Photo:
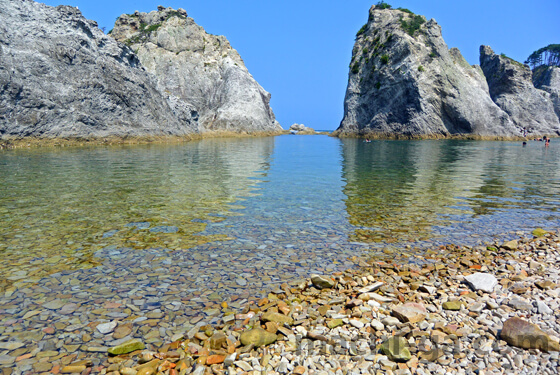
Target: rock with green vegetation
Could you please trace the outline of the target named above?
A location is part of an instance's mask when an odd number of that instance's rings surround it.
[[[270,94],[259,85],[248,71],[240,55],[230,44],[226,37],[209,34],[181,9],[176,10],[159,6],[157,11],[123,14],[118,18],[110,35],[117,40],[129,45],[135,52],[143,66],[156,78],[159,87],[179,108],[186,103],[195,107],[203,130],[253,133],[258,132],[276,132],[282,129],[276,120],[270,105]]]
[[[524,114],[511,112],[500,101],[494,102],[487,79],[480,66],[471,66],[456,48],[449,49],[442,37],[441,29],[434,19],[429,20],[406,9],[392,9],[388,7],[371,6],[368,23],[360,29],[354,45],[344,105],[344,116],[339,128],[333,133],[338,136],[399,137],[409,138],[458,136],[496,138],[522,136]],[[542,117],[551,120],[548,126],[532,126],[533,134],[556,134],[558,129],[554,113],[543,105],[534,111],[536,118]],[[519,92],[516,100],[523,100],[523,92]]]
[[[118,355],[125,354],[138,350],[143,350],[145,347],[144,343],[141,340],[137,339],[133,339],[119,345],[112,347],[107,350],[109,354],[114,355]]]
[[[274,343],[278,337],[276,335],[270,332],[266,331],[261,328],[255,328],[250,330],[243,332],[240,337],[240,342],[245,346],[253,344],[257,347]]]
[[[381,352],[385,355],[391,360],[397,362],[406,362],[410,360],[412,356],[408,348],[408,343],[405,337],[399,336],[394,336],[382,343],[381,348]]]
[[[560,123],[549,93],[534,87],[533,80],[533,73],[529,67],[510,58],[503,54],[498,56],[489,46],[480,46],[480,64],[488,82],[490,95],[496,104],[508,114],[517,127],[527,129],[529,137],[543,134],[556,135],[560,134]]]

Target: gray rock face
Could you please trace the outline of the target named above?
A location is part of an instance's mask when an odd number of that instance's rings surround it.
[[[354,46],[344,107],[344,118],[334,135],[366,135],[370,137],[441,137],[453,135],[471,135],[485,137],[519,137],[526,127],[530,136],[552,135],[560,134],[558,115],[560,108],[559,94],[560,88],[558,71],[552,68],[541,74],[535,84],[544,90],[539,90],[533,85],[529,68],[506,57],[496,55],[488,46],[481,46],[481,66],[470,66],[457,48],[448,49],[442,37],[440,26],[433,20],[426,21],[424,17],[400,10],[382,9],[371,6],[368,23],[359,32]]]
[[[0,0],[0,136],[82,137],[165,135],[181,135],[190,134],[198,131],[196,110],[191,106],[184,104],[172,108],[164,96],[158,91],[156,82],[144,69],[131,49],[104,35],[95,22],[85,19],[77,9],[69,6],[50,7],[28,0]]]
[[[176,10],[169,8],[158,7],[158,11],[147,13],[136,12],[130,15],[120,15],[110,36],[128,45],[136,52],[143,66],[156,77],[160,91],[165,92],[179,102],[183,101],[194,105],[200,116],[199,121],[204,130],[223,130],[237,132],[269,132],[282,130],[269,104],[270,96],[251,76],[236,50],[232,48],[225,36],[217,36],[206,33],[204,29],[193,21],[183,9]]]
[[[527,128],[529,135],[552,134],[560,134],[560,124],[557,116],[554,111],[554,106],[550,98],[550,94],[534,87],[532,79],[532,72],[529,67],[502,55],[496,55],[489,46],[480,46],[480,63],[487,80],[490,94],[495,103],[506,112],[517,126]]]
[[[473,134],[483,136],[512,136],[520,133],[505,113],[490,98],[486,81],[479,67],[471,67],[456,48],[449,50],[442,37],[440,27],[434,20],[426,21],[424,17],[397,10],[371,7],[368,22],[358,34],[353,51],[345,102],[344,117],[337,131],[340,135],[399,136],[411,137],[444,136],[459,134]],[[416,23],[421,25],[415,30],[407,26]]]
[[[535,87],[541,90],[547,91],[550,95],[550,100],[552,101],[556,115],[560,118],[560,67],[552,66],[540,66],[533,71],[533,82]]]

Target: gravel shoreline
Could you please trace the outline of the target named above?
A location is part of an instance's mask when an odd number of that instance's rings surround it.
[[[560,236],[537,229],[532,236],[489,246],[462,247],[450,246],[429,250],[423,254],[387,253],[383,260],[378,257],[359,269],[338,272],[330,276],[315,275],[299,285],[283,285],[258,302],[247,305],[241,314],[225,314],[218,326],[198,325],[178,340],[165,346],[158,351],[137,350],[130,353],[108,357],[106,373],[113,374],[242,374],[247,373],[288,374],[447,374],[558,373],[558,335],[560,331],[560,290],[557,285],[560,275]]]
[[[35,365],[33,373],[96,373],[117,375],[182,374],[376,374],[506,374],[556,374],[559,368],[558,337],[560,333],[560,238],[558,234],[537,229],[532,235],[504,243],[470,247],[449,245],[420,252],[408,248],[399,253],[388,250],[374,259],[358,261],[361,266],[331,275],[313,275],[309,279],[281,285],[259,301],[249,301],[237,314],[222,303],[224,313],[217,324],[209,325],[202,320],[184,335],[157,349],[138,339],[127,341],[110,349],[105,361],[101,363],[81,357],[72,362],[43,357],[46,371]],[[96,325],[96,331],[110,333],[128,330],[130,323],[112,321]],[[19,348],[16,341],[2,341],[0,345],[0,360],[9,360]],[[3,368],[3,375],[17,374],[17,362],[34,359],[41,364],[40,352],[18,359]]]

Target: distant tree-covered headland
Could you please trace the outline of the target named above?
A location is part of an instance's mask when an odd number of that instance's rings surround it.
[[[524,63],[527,64],[533,69],[543,65],[552,66],[560,66],[560,44],[551,44],[533,52]]]

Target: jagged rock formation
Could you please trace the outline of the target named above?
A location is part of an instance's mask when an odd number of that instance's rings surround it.
[[[424,17],[405,10],[382,9],[372,5],[369,14],[368,23],[358,32],[350,65],[349,80],[344,106],[344,118],[334,135],[365,135],[373,137],[441,137],[456,135],[472,135],[484,137],[512,137],[520,135],[524,125],[512,117],[491,99],[487,81],[480,67],[469,65],[457,48],[449,49],[443,40],[440,27],[433,19],[428,21]],[[547,127],[541,126],[534,128],[543,134],[554,134],[558,130],[554,122]]]
[[[131,49],[104,35],[95,22],[85,19],[77,8],[66,6],[51,7],[29,0],[0,0],[0,137],[36,136],[41,137],[89,137],[163,135],[183,135],[198,132],[196,111],[189,105],[176,106],[174,111],[158,90],[155,80],[144,69]]]
[[[554,111],[554,107],[549,94],[542,90],[535,88],[532,79],[532,72],[529,67],[502,55],[496,55],[489,46],[480,46],[480,59],[481,67],[488,82],[490,95],[496,104],[506,112],[517,126],[527,128],[529,134],[548,134],[552,132],[559,134],[560,124]]]
[[[146,13],[137,12],[119,17],[110,36],[130,46],[137,54],[143,66],[156,77],[160,90],[180,101],[185,101],[194,105],[198,111],[202,128],[209,130],[224,130],[238,132],[266,132],[282,130],[269,106],[270,96],[250,75],[237,51],[231,47],[225,36],[217,36],[206,33],[203,28],[194,22],[183,9],[176,10],[159,6],[157,11]]]
[[[550,98],[553,104],[556,115],[560,118],[560,67],[552,66],[540,66],[533,70],[533,82],[535,87],[542,90],[546,91],[550,94]]]

